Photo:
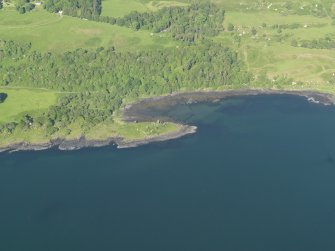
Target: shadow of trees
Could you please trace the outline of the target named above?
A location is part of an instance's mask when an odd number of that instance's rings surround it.
[[[0,103],[2,103],[7,99],[8,95],[5,93],[0,93]]]

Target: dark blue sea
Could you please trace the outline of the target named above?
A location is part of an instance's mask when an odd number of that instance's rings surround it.
[[[239,251],[335,251],[335,107],[308,103],[303,97],[271,95],[233,98],[218,103],[181,105],[172,110],[170,116],[189,124],[198,126],[198,133],[168,142],[156,143],[132,149],[117,150],[114,146],[94,149],[90,148],[72,152],[62,152],[55,149],[39,152],[0,153],[0,251],[7,251],[143,251],[214,251],[218,250]]]

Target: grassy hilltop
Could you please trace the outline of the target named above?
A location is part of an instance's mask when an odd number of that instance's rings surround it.
[[[84,18],[53,13],[40,6],[24,14],[18,14],[12,2],[6,1],[0,13],[0,40],[14,42],[0,45],[0,93],[6,93],[8,97],[0,106],[0,146],[24,141],[28,143],[40,143],[57,138],[76,139],[85,134],[89,139],[101,139],[113,136],[120,136],[130,140],[156,136],[178,129],[178,125],[167,123],[124,123],[119,118],[121,107],[140,98],[166,94],[179,91],[200,90],[219,90],[248,88],[259,89],[312,90],[335,94],[335,5],[329,0],[302,0],[298,1],[280,0],[267,1],[253,0],[212,0],[215,6],[206,11],[197,8],[193,1],[103,0],[101,17]],[[172,24],[164,19],[167,14],[171,15]],[[224,20],[221,24],[221,10],[224,10]],[[191,6],[191,11],[178,15]],[[212,54],[213,61],[207,57]],[[82,73],[75,71],[82,69]],[[204,0],[196,2],[209,2]]]

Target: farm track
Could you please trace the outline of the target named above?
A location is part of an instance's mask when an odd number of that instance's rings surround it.
[[[56,20],[52,21],[39,24],[26,25],[12,26],[0,25],[0,29],[4,30],[9,29],[20,29],[33,28],[37,28],[45,26],[56,23],[60,22],[63,18],[65,16],[61,16]]]

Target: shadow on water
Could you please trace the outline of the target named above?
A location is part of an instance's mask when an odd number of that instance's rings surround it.
[[[2,103],[7,99],[8,95],[9,94],[4,93],[0,93],[0,103]]]

